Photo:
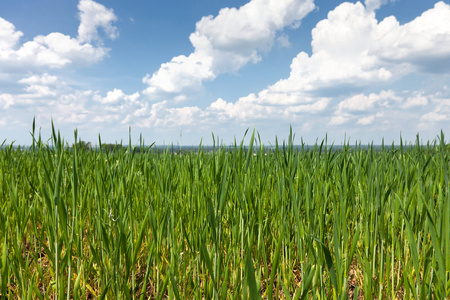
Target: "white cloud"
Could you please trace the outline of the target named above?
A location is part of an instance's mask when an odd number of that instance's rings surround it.
[[[435,122],[444,121],[449,119],[449,116],[446,114],[441,113],[437,111],[434,111],[423,115],[420,119],[421,122]]]
[[[179,56],[174,58],[169,62],[161,65],[160,69],[151,75],[147,75],[142,81],[150,86],[144,92],[151,96],[157,96],[160,92],[179,93],[185,90],[200,88],[203,80],[211,80],[221,73],[232,73],[237,71],[245,65],[251,62],[255,63],[261,60],[260,52],[271,48],[277,32],[287,26],[292,26],[296,24],[314,8],[313,0],[253,0],[238,9],[234,8],[223,8],[216,17],[211,16],[203,17],[196,25],[196,31],[190,35],[190,40],[195,49],[189,56]]]
[[[107,92],[107,96],[106,97],[101,99],[101,102],[105,104],[111,104],[116,103],[123,99],[125,97],[125,93],[121,90],[119,89],[115,89],[112,91]]]
[[[267,0],[253,0],[238,9],[234,8],[223,8],[214,19],[212,16],[204,17],[196,24],[196,32],[191,35],[190,39],[195,48],[201,50],[205,50],[208,54],[214,58],[214,62],[213,69],[214,73],[234,72],[249,62],[256,62],[261,59],[257,51],[269,49],[272,45],[276,32],[295,23],[303,18],[315,8],[314,4],[312,0],[285,0],[281,1]]]
[[[372,93],[368,95],[363,94],[363,93],[352,96],[339,102],[329,124],[334,125],[341,125],[353,120],[357,120],[356,124],[363,125],[368,125],[373,123],[376,117],[381,117],[385,111],[390,111],[398,109],[402,104],[403,98],[391,90],[385,91],[384,90],[378,93]]]
[[[103,104],[113,105],[120,104],[124,102],[132,103],[137,102],[140,96],[141,95],[137,92],[135,93],[130,95],[126,95],[121,89],[115,89],[112,91],[108,91],[106,95],[106,97],[100,98],[102,97],[97,97],[94,99]]]
[[[442,92],[432,93],[427,93],[423,91],[410,91],[396,92],[390,90],[377,93],[372,93],[368,95],[362,94],[358,94],[341,101],[335,106],[335,110],[327,124],[331,126],[345,125],[360,131],[363,130],[358,126],[363,126],[373,133],[378,133],[391,134],[394,132],[407,132],[411,134],[422,132],[429,134],[435,134],[436,128],[438,129],[450,120],[450,99],[441,97]]]
[[[228,102],[220,98],[203,110],[197,107],[171,108],[168,101],[156,103],[152,106],[150,117],[146,119],[147,125],[157,126],[176,126],[178,119],[183,120],[183,126],[197,126],[204,122],[212,124],[235,122],[246,124],[266,120],[288,120],[292,122],[300,121],[309,128],[350,124],[384,131],[390,128],[400,130],[409,118],[427,120],[433,118],[443,119],[442,109],[437,110],[438,105],[429,101],[435,96],[409,92],[400,93],[389,90],[368,94],[354,92],[367,88],[392,82],[414,71],[420,71],[421,67],[411,59],[405,59],[420,53],[425,54],[420,45],[414,46],[407,55],[387,61],[382,52],[393,47],[391,39],[386,36],[386,28],[391,28],[413,38],[416,31],[411,29],[421,25],[424,31],[429,30],[431,35],[436,36],[435,32],[442,34],[441,39],[445,41],[450,32],[450,26],[443,29],[442,12],[437,15],[436,10],[444,11],[449,7],[441,2],[415,20],[397,28],[387,26],[396,18],[390,17],[380,22],[376,20],[374,11],[387,1],[366,1],[367,8],[360,3],[343,3],[328,14],[328,18],[319,22],[312,32],[312,54],[300,53],[292,60],[290,77],[281,80],[261,91],[240,98],[235,102]],[[222,10],[216,18],[208,17],[197,23],[197,31],[191,35],[191,40],[196,50],[189,56],[176,57],[151,76],[147,76],[143,81],[150,85],[146,92],[153,96],[162,91],[176,93],[180,93],[190,88],[199,88],[204,80],[211,80],[222,72],[232,72],[249,62],[260,59],[258,50],[271,46],[276,35],[258,41],[258,30],[253,37],[248,36],[249,44],[242,43],[232,33],[218,30],[227,26],[213,27],[223,21],[219,18],[236,15],[239,10]],[[220,61],[234,51],[234,59],[228,58],[229,65],[221,67]],[[424,112],[409,110],[408,114],[404,111],[418,106],[424,107]],[[238,21],[230,21],[237,28],[241,28]],[[414,124],[409,127],[418,129],[419,124]],[[436,14],[435,20],[427,16]],[[426,21],[433,26],[425,26]],[[434,43],[439,43],[436,37]]]
[[[291,44],[289,40],[289,37],[285,34],[281,34],[277,39],[278,45],[281,47],[287,48],[291,46]]]
[[[58,81],[58,77],[50,75],[48,73],[44,73],[41,75],[32,75],[30,76],[19,80],[18,82],[22,84],[27,84],[31,85],[36,84],[41,84],[45,85],[56,84]]]
[[[407,99],[405,102],[402,106],[402,108],[406,108],[405,109],[418,106],[425,106],[429,103],[428,102],[427,98],[422,95],[423,94],[418,94]]]
[[[450,5],[440,2],[411,22],[400,26],[394,17],[387,18],[380,23],[376,20],[374,10],[387,1],[366,1],[366,5],[371,6],[368,10],[360,3],[343,3],[328,13],[328,18],[320,21],[312,31],[312,56],[302,51],[292,60],[290,76],[286,79],[282,79],[258,93],[243,98],[251,98],[254,104],[268,104],[293,105],[307,102],[312,103],[320,97],[338,97],[342,95],[349,95],[369,87],[375,87],[381,84],[388,84],[414,71],[439,71],[437,66],[450,72],[450,63],[446,63],[448,57],[450,62]],[[349,117],[343,111],[364,111],[372,108],[376,102],[378,106],[383,105],[382,100],[396,100],[387,91],[377,95],[373,94],[368,96],[361,94],[351,97],[339,104],[339,116],[333,116],[332,124],[343,124]],[[424,99],[409,99],[404,108],[425,104]]]
[[[428,107],[432,105],[432,110],[428,112],[425,110],[422,111],[426,112],[419,118],[420,122],[419,127],[425,129],[432,128],[435,124],[450,120],[450,98],[441,98],[438,96],[434,96],[436,97],[432,97],[431,101],[428,101],[429,103]]]
[[[424,71],[433,73],[446,72],[450,72],[450,5],[441,1],[435,4],[434,8],[424,12],[421,16],[410,22],[402,25],[392,16],[385,19],[376,27],[376,36],[379,38],[377,43],[374,43],[371,50],[374,55],[387,62],[396,64],[407,63],[415,67],[420,71]]]
[[[349,120],[350,119],[348,114],[344,115],[341,115],[333,116],[328,124],[333,126],[334,125],[341,125],[347,123]]]
[[[16,31],[15,26],[11,23],[7,21],[0,17],[0,47],[1,53],[0,51],[0,57],[2,56],[1,52],[5,51],[12,49],[15,47],[23,33],[19,31]]]
[[[55,96],[57,95],[50,87],[41,85],[30,85],[24,90],[31,95],[29,96],[31,97],[35,97],[40,98],[44,97]]]
[[[402,100],[402,98],[396,95],[394,91],[389,90],[387,91],[382,91],[378,94],[372,93],[368,96],[362,94],[358,94],[340,102],[338,106],[338,111],[366,111],[374,108],[375,104],[379,106],[385,107],[389,107],[389,102],[393,101],[398,102]]]
[[[112,9],[109,9],[102,5],[91,0],[81,0],[78,5],[80,20],[80,24],[78,30],[78,40],[82,43],[88,43],[99,40],[98,31],[98,27],[102,28],[109,38],[113,39],[117,38],[118,34],[117,28],[111,24],[117,20],[117,18]]]
[[[286,79],[282,79],[258,93],[258,102],[263,103],[276,102],[282,104],[295,104],[314,101],[317,96],[323,97],[334,96],[363,88],[370,85],[389,81],[393,77],[393,73],[380,64],[378,58],[369,53],[370,46],[373,42],[373,33],[377,23],[374,12],[368,12],[360,2],[354,4],[345,2],[328,14],[328,18],[319,22],[312,32],[312,48],[313,52],[311,56],[302,51],[292,60],[290,76]]]
[[[220,98],[214,102],[210,105],[209,109],[214,115],[218,116],[218,119],[223,121],[230,119],[242,121],[248,120],[263,119],[267,119],[274,118],[278,113],[278,115],[282,112],[277,111],[277,107],[269,106],[265,106],[254,103],[250,100],[239,101],[235,103],[228,103]]]
[[[99,61],[107,55],[108,49],[103,47],[97,33],[99,27],[103,28],[110,38],[114,38],[117,36],[116,29],[112,24],[116,18],[112,11],[105,8],[104,6],[90,0],[81,0],[79,5],[81,22],[79,29],[79,38],[74,38],[55,31],[45,36],[39,35],[19,46],[19,40],[23,33],[16,30],[13,24],[1,18],[0,19],[0,72],[27,72],[50,68],[61,68],[70,65],[82,65],[91,64]],[[94,41],[100,45],[94,46],[90,42]]]
[[[406,60],[388,61],[381,55],[380,49],[387,49],[391,39],[384,40],[385,25],[392,21],[393,16],[379,23],[375,18],[375,13],[367,9],[360,3],[343,3],[330,13],[327,19],[318,23],[312,33],[312,55],[301,52],[292,60],[290,77],[281,80],[258,93],[242,97],[235,102],[228,102],[220,98],[204,110],[195,107],[170,109],[165,101],[163,106],[157,105],[153,106],[152,125],[161,124],[167,125],[171,122],[170,112],[180,118],[180,113],[186,109],[191,117],[184,119],[183,124],[198,124],[199,120],[207,120],[212,123],[237,121],[243,123],[261,120],[280,119],[293,121],[300,120],[312,128],[319,120],[329,126],[348,124],[370,126],[384,130],[388,128],[400,129],[409,118],[427,120],[432,118],[443,119],[442,109],[437,110],[437,105],[430,102],[429,98],[435,97],[421,93],[400,93],[389,90],[369,94],[359,93],[355,95],[355,91],[380,84],[390,82],[418,69],[414,64],[405,64]],[[407,114],[404,110],[418,106],[424,107],[424,112],[411,111]],[[424,15],[437,9],[446,9],[447,5],[439,3]],[[445,40],[450,28],[440,28]],[[326,117],[322,117],[326,110],[330,111],[334,106],[334,113]],[[206,76],[200,76],[195,83],[199,86]],[[422,24],[418,18],[412,22],[405,24],[406,28],[415,22]],[[167,72],[174,70],[173,65],[165,65]],[[331,94],[335,100],[343,99],[337,103],[332,103]],[[175,81],[166,80],[174,85],[171,90],[175,91]],[[211,70],[214,70],[216,61],[213,59]],[[435,30],[435,26],[428,26],[429,30]],[[410,128],[419,128],[416,123]],[[409,34],[413,34],[411,30],[405,30]],[[435,22],[427,17],[428,22]],[[186,62],[182,61],[179,68]],[[187,86],[194,85],[188,82]]]
[[[212,63],[212,58],[202,53],[194,52],[187,57],[183,55],[173,58],[170,62],[162,64],[160,69],[151,76],[147,75],[142,81],[150,86],[145,90],[148,95],[156,95],[161,92],[172,93],[179,93],[186,89],[197,89],[201,87],[202,81],[215,78],[215,76],[211,69]]]
[[[73,124],[73,122],[80,122],[86,119],[89,114],[86,108],[90,94],[83,91],[74,90],[65,83],[55,76],[47,74],[41,75],[32,75],[18,81],[19,84],[24,85],[22,93],[17,93],[13,95],[7,94],[0,94],[0,106],[4,106],[5,110],[0,112],[0,118],[8,120],[8,124],[16,124],[18,127],[28,123],[35,115],[38,120],[45,120],[49,123],[52,118],[62,124]]]
[[[18,85],[22,85],[23,93],[15,94],[12,99],[8,102],[11,107],[25,108],[25,106],[29,105],[31,110],[35,109],[36,106],[45,106],[55,100],[56,97],[62,96],[71,88],[57,77],[44,72],[44,74],[36,74],[25,77],[17,81]],[[11,95],[7,94],[0,94],[0,95],[9,99]]]
[[[14,96],[10,94],[0,94],[0,107],[5,110],[9,108],[10,106],[14,104]]]
[[[17,118],[22,122],[29,122],[35,116],[39,118],[39,122],[48,122],[52,119],[62,125],[67,124],[79,127],[88,127],[94,124],[104,126],[109,126],[120,123],[129,125],[133,125],[140,120],[148,115],[148,111],[147,104],[140,100],[140,94],[137,92],[129,95],[118,89],[107,92],[105,96],[100,95],[99,91],[83,90],[79,90],[75,89],[60,79],[56,76],[45,73],[41,75],[34,74],[18,80],[18,84],[23,85],[22,93],[10,94],[0,94],[0,108],[4,109],[0,113],[0,119],[5,119],[12,121],[11,117],[20,114],[21,118]]]
[[[357,122],[357,124],[364,125],[369,125],[373,123],[375,119],[375,115],[371,115],[366,117],[360,118]]]
[[[117,36],[116,28],[112,25],[116,18],[112,11],[92,1],[82,0],[79,5],[80,13],[80,20],[79,37],[72,37],[59,32],[53,32],[47,35],[39,35],[21,44],[19,39],[24,35],[13,24],[0,17],[0,84],[6,85],[13,93],[0,93],[0,118],[4,124],[13,125],[17,128],[27,125],[34,115],[38,121],[49,123],[51,119],[62,124],[77,124],[81,126],[102,113],[101,107],[90,104],[97,93],[90,91],[76,90],[55,76],[47,73],[51,69],[59,69],[69,66],[81,66],[91,64],[99,61],[107,55],[108,49],[103,46],[97,32],[101,27],[110,39]],[[136,97],[128,96],[128,101]]]
[[[365,6],[368,11],[373,11],[378,9],[383,5],[388,3],[388,0],[365,0],[364,3]]]
[[[283,92],[290,93],[294,91],[304,93],[316,92],[336,94],[346,90],[350,90],[376,83],[386,82],[392,78],[393,73],[380,64],[378,58],[372,55],[369,50],[374,41],[373,33],[377,23],[374,13],[366,11],[363,5],[359,3],[343,3],[328,14],[328,18],[319,22],[312,32],[312,44],[313,54],[310,56],[304,52],[299,53],[292,61],[289,79],[281,80],[268,88],[268,92]]]
[[[138,127],[142,127],[146,128],[150,127],[155,128],[183,128],[183,126],[194,126],[205,121],[205,113],[200,108],[195,106],[178,108],[170,107],[168,101],[163,101],[152,104],[150,108],[140,112],[139,115],[135,115],[139,121],[134,120],[133,124]]]
[[[376,95],[372,94],[374,96],[366,96],[363,94],[358,94],[339,103],[338,107],[339,111],[365,111],[365,110],[373,108],[373,106],[376,100]]]
[[[319,99],[312,103],[308,103],[293,105],[273,105],[261,104],[256,101],[256,95],[251,95],[248,97],[242,98],[235,103],[230,103],[220,98],[211,104],[207,109],[208,112],[213,113],[214,117],[213,119],[217,118],[220,120],[224,120],[233,119],[242,121],[260,119],[279,119],[281,118],[294,120],[295,119],[302,115],[317,113],[324,110],[328,106],[329,100],[325,98]]]

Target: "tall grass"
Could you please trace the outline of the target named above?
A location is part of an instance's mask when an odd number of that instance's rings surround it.
[[[213,135],[213,147],[178,153],[169,148],[159,151],[145,146],[141,137],[139,151],[131,146],[117,150],[70,148],[54,129],[50,140],[44,141],[32,126],[33,145],[28,149],[2,144],[0,152],[0,298],[41,299],[204,299],[349,299],[448,299],[450,291],[450,200],[448,176],[450,152],[446,148],[443,134],[434,142],[406,144],[402,140],[399,147],[350,146],[348,142],[338,149],[329,146],[325,140],[311,147],[295,146],[292,130],[287,141],[270,148],[265,147],[256,133],[251,134],[249,146],[236,142],[230,148],[218,144]]]

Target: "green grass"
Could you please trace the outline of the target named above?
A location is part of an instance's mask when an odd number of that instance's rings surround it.
[[[0,298],[17,299],[254,299],[267,298],[280,299],[448,299],[450,294],[450,195],[448,178],[450,153],[446,148],[443,134],[435,141],[422,145],[418,142],[374,149],[372,145],[351,147],[347,144],[337,151],[323,141],[312,148],[295,147],[292,131],[287,142],[268,150],[253,131],[248,148],[237,142],[231,147],[216,144],[208,151],[200,145],[198,150],[177,155],[169,149],[159,152],[149,148],[139,153],[131,146],[113,151],[105,149],[70,149],[56,131],[46,143],[33,130],[33,146],[28,149],[3,146],[0,153]]]

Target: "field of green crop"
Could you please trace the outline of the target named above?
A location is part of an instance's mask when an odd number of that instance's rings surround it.
[[[294,146],[293,132],[286,141],[268,150],[254,132],[246,148],[240,142],[230,147],[216,146],[177,154],[169,149],[162,151],[140,147],[140,153],[130,146],[111,151],[102,148],[89,150],[69,147],[54,129],[51,139],[44,142],[39,135],[28,149],[2,145],[0,152],[0,299],[327,299],[450,299],[450,192],[449,188],[450,156],[443,135],[425,145],[415,142],[397,147],[351,146],[347,143],[337,150],[323,142],[312,147]]]

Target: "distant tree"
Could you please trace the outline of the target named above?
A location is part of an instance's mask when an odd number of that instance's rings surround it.
[[[105,143],[103,144],[102,145],[102,150],[105,151],[112,152],[117,151],[122,149],[124,147],[120,144],[113,144],[109,143]]]
[[[91,143],[89,142],[83,141],[80,139],[76,144],[77,149],[80,150],[86,151],[91,150],[92,146],[91,148]],[[75,144],[72,146],[75,147]]]

